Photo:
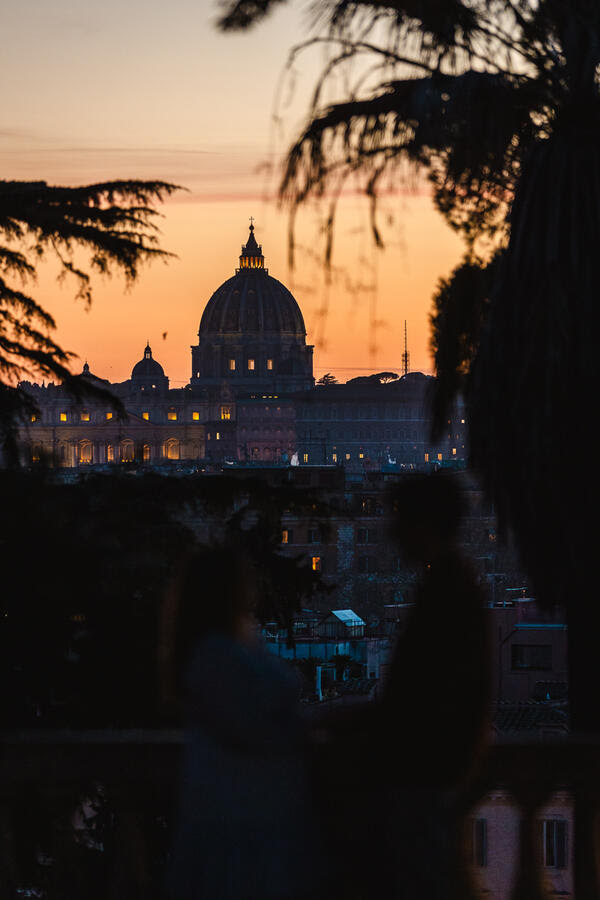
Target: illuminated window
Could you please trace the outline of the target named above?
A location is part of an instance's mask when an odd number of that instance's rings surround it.
[[[67,420],[67,414],[66,412],[62,412],[59,414],[59,418],[61,422],[66,422]]]
[[[167,413],[168,420],[172,421],[176,421],[177,419],[177,413],[172,411],[171,411]]]
[[[429,453],[425,453],[424,456],[424,460],[427,464],[429,461]]]
[[[175,440],[168,440],[166,446],[166,455],[168,459],[180,459],[180,450],[179,441]]]
[[[305,452],[303,455],[303,461],[304,463],[308,463],[309,461],[309,454]]]
[[[272,369],[273,371],[273,359],[269,358],[268,360],[267,358],[267,370],[271,371]]]
[[[335,463],[337,463],[338,458],[337,453],[333,453],[332,456],[332,461]]]
[[[249,371],[253,371],[255,368],[255,360],[251,358],[249,358],[247,363]]]
[[[216,440],[220,440],[220,432],[216,432],[215,438]]]
[[[113,445],[109,444],[107,447],[107,461],[110,462],[114,462],[114,449]]]
[[[197,411],[193,411],[192,414],[192,420],[195,421],[199,421],[200,417],[200,413]]]
[[[32,414],[31,417],[31,422],[36,422],[37,420],[37,416],[34,414]]]
[[[142,455],[143,461],[149,461],[151,457],[151,450],[149,445],[144,443],[143,448]]]
[[[346,453],[345,456],[345,458],[348,462],[351,458],[351,454],[350,453]]]
[[[235,359],[229,359],[229,370],[231,371],[235,371],[236,367],[236,363]]]
[[[364,459],[364,454],[363,452],[359,452],[359,459]]]
[[[121,462],[133,462],[135,457],[133,441],[126,441],[121,444],[120,452]]]
[[[149,420],[149,412],[147,411],[143,412],[142,413],[142,418],[146,420]]]
[[[321,572],[322,568],[322,561],[321,557],[317,556],[313,556],[311,562],[311,567],[314,572]]]
[[[465,419],[463,419],[465,418],[461,419],[461,424],[465,424]]]
[[[458,449],[454,448],[452,450],[452,455],[455,456],[457,455],[457,450]]]
[[[223,406],[222,405],[220,414],[221,416],[221,420],[230,420],[231,418],[231,407],[227,406]]]
[[[437,454],[437,457],[438,461],[442,461],[443,457],[443,455],[441,452]]]
[[[113,417],[113,413],[111,412],[106,412],[105,415],[105,419],[107,420],[111,420]]]
[[[281,544],[289,544],[293,543],[293,531],[290,529],[284,529],[282,531]]]
[[[82,412],[80,415],[80,420],[83,421],[90,421],[90,416],[88,412]]]

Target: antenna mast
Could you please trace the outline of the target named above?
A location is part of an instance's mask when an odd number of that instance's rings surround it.
[[[404,351],[402,355],[402,368],[403,376],[407,375],[409,371],[410,355],[408,351],[407,340],[407,323],[405,319],[404,338]]]

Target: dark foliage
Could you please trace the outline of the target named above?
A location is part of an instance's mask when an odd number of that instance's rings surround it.
[[[131,284],[143,263],[157,258],[165,260],[170,256],[158,246],[155,203],[177,190],[176,186],[158,181],[118,181],[73,188],[49,185],[44,182],[0,182],[0,411],[0,441],[4,442],[8,461],[14,460],[14,424],[31,413],[31,402],[17,386],[18,381],[27,378],[49,378],[63,382],[77,400],[84,395],[106,400],[106,392],[86,381],[74,378],[69,369],[71,354],[59,346],[51,335],[56,324],[51,315],[24,288],[35,279],[38,265],[45,257],[54,257],[60,264],[59,279],[72,275],[77,285],[77,296],[89,305],[92,297],[90,272],[105,276],[119,270]],[[81,256],[88,259],[87,265],[80,262]]]

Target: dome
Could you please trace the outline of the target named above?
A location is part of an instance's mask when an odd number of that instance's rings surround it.
[[[164,371],[162,367],[157,361],[153,359],[151,349],[148,343],[144,351],[144,357],[132,368],[131,378],[155,379],[164,378]]]
[[[299,305],[291,293],[280,281],[269,275],[264,266],[262,247],[257,244],[254,235],[254,226],[251,224],[249,238],[240,255],[240,265],[235,275],[227,280],[213,293],[204,310],[200,323],[199,336],[233,334],[244,334],[272,336],[280,335],[301,338],[306,336],[305,324]]]

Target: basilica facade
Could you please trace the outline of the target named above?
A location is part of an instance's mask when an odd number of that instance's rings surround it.
[[[112,383],[92,373],[87,361],[79,378],[93,389],[86,400],[76,403],[62,385],[21,384],[38,408],[21,432],[23,463],[43,461],[62,467],[100,466],[131,462],[150,465],[197,465],[206,463],[281,462],[296,460],[301,464],[343,464],[347,467],[401,463],[413,464],[464,457],[464,420],[449,421],[449,433],[443,449],[428,444],[427,377],[414,372],[392,384],[315,386],[313,374],[313,347],[306,342],[306,329],[301,309],[290,291],[267,271],[261,246],[256,241],[253,224],[234,273],[210,297],[201,316],[197,343],[191,347],[191,375],[187,386],[172,390],[167,376],[148,343],[126,382]]]

